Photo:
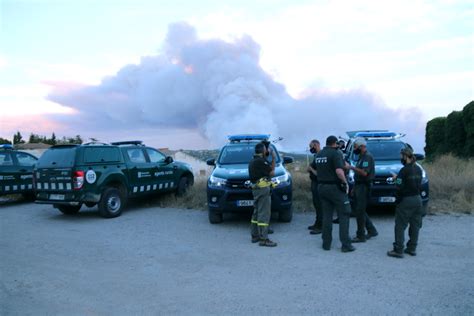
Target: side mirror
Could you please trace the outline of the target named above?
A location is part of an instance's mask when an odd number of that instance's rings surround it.
[[[425,159],[425,156],[422,154],[416,154],[414,155],[417,161],[421,161]]]
[[[167,156],[164,161],[166,164],[170,164],[174,161],[172,157],[171,156]]]
[[[207,162],[207,165],[211,166],[215,166],[215,159],[213,158],[209,158],[211,159],[207,159],[206,164]]]
[[[290,156],[284,156],[283,159],[283,164],[289,164],[294,162],[294,158]]]

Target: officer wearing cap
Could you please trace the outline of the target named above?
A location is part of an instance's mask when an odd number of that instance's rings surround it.
[[[401,150],[401,163],[404,165],[397,175],[393,176],[398,189],[398,204],[396,209],[395,220],[395,241],[393,244],[393,250],[387,252],[388,256],[399,258],[403,258],[404,253],[414,256],[416,255],[416,249],[418,241],[419,231],[422,225],[422,202],[420,194],[421,190],[422,174],[421,168],[416,164],[416,160],[414,156],[413,151],[409,146]],[[405,230],[409,224],[409,239],[404,250],[404,240]]]
[[[355,202],[355,212],[357,220],[357,228],[356,237],[352,241],[353,243],[362,242],[366,242],[367,239],[378,235],[377,230],[368,216],[366,211],[372,183],[375,173],[375,169],[374,158],[367,149],[367,141],[363,138],[357,138],[354,142],[354,148],[353,153],[358,155],[359,158],[355,166],[349,165],[349,169],[353,170],[355,183],[353,190]],[[368,233],[366,236],[366,227]]]
[[[269,228],[269,224],[271,216],[271,187],[272,185],[271,178],[274,174],[276,157],[276,153],[262,142],[257,144],[255,147],[255,154],[253,158],[249,163],[248,167],[250,179],[252,186],[252,191],[254,199],[254,210],[251,221],[251,239],[252,243],[259,242],[259,246],[274,247],[278,244],[268,239]],[[270,164],[265,157],[270,155],[271,152],[272,159]]]
[[[349,218],[351,210],[348,195],[348,184],[344,172],[344,162],[342,153],[337,146],[337,137],[333,136],[329,136],[326,140],[326,146],[317,155],[315,160],[319,183],[318,188],[322,206],[323,214],[323,219],[322,238],[323,242],[322,246],[324,250],[330,250],[332,241],[332,219],[334,210],[336,210],[340,219],[339,236],[342,245],[341,252],[350,252],[355,250],[351,243],[349,236]]]
[[[322,230],[322,214],[321,203],[318,190],[318,180],[315,161],[317,153],[320,151],[320,142],[314,138],[309,144],[310,152],[314,155],[313,160],[306,170],[310,173],[309,174],[311,182],[311,188],[313,205],[316,212],[316,216],[314,224],[308,227],[310,234],[316,235],[317,234],[321,234]]]

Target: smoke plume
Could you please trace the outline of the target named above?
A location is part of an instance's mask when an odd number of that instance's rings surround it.
[[[83,86],[67,89],[56,89],[48,96],[49,100],[74,108],[76,115],[57,115],[54,119],[70,126],[80,126],[81,130],[96,131],[129,130],[131,136],[135,128],[171,128],[193,130],[205,137],[213,147],[221,146],[228,134],[241,133],[269,133],[276,137],[283,137],[282,146],[286,149],[304,149],[310,139],[319,138],[323,141],[330,134],[343,135],[345,130],[366,129],[385,129],[413,133],[423,129],[419,121],[420,113],[411,114],[387,108],[379,98],[365,90],[354,90],[334,92],[323,90],[308,90],[301,99],[295,99],[288,94],[283,85],[277,82],[261,68],[259,63],[260,47],[250,36],[243,36],[230,42],[218,39],[205,40],[198,38],[196,30],[186,23],[171,24],[159,55],[143,57],[138,65],[126,65],[117,74],[106,78],[98,86]]]

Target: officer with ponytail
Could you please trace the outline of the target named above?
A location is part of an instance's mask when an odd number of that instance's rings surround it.
[[[394,175],[394,180],[397,185],[398,193],[398,204],[396,209],[395,222],[395,241],[393,244],[393,250],[387,252],[388,257],[403,258],[405,253],[415,257],[418,241],[419,231],[422,225],[422,201],[420,196],[422,177],[422,169],[416,164],[416,160],[413,151],[411,147],[406,147],[401,150],[401,162],[403,166],[398,175]],[[404,246],[405,231],[409,224],[409,241]]]

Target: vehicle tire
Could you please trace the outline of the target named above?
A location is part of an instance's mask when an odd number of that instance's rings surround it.
[[[222,223],[223,219],[223,214],[212,210],[209,210],[208,213],[209,218],[209,222],[212,224],[215,224]]]
[[[56,205],[55,207],[61,212],[66,215],[73,215],[78,213],[82,205],[83,204],[78,204],[80,205]]]
[[[87,207],[91,208],[93,207],[98,203],[91,202],[86,202],[84,203]]]
[[[35,194],[31,192],[27,193],[22,193],[22,196],[24,200],[29,201],[34,201],[36,198]]]
[[[179,180],[176,192],[177,197],[178,196],[180,196],[184,195],[188,188],[189,188],[190,184],[189,178],[186,176],[184,176],[179,179]]]
[[[124,195],[118,188],[110,187],[105,189],[102,195],[101,199],[98,204],[98,207],[100,215],[105,218],[112,218],[120,216],[125,205]]]
[[[283,210],[281,210],[279,212],[279,220],[280,222],[284,222],[286,223],[291,222],[293,213],[293,209],[291,208]]]

